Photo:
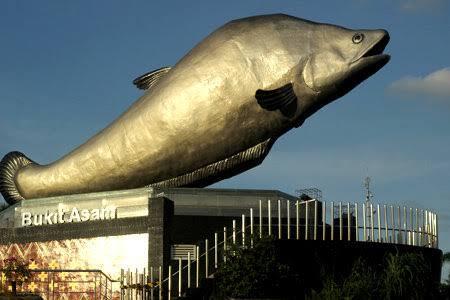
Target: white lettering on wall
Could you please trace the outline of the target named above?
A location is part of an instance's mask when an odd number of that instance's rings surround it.
[[[26,213],[22,213],[22,226],[28,226],[32,225],[32,223],[31,216],[32,216],[30,212],[24,212]]]
[[[57,224],[77,222],[82,222],[99,220],[114,219],[116,218],[116,207],[107,207],[90,209],[83,209],[79,210],[76,206],[69,210],[65,210],[60,207],[55,211],[48,211],[43,214],[33,214],[30,212],[22,212],[21,216],[22,218],[21,223],[22,227],[31,226],[36,226]]]

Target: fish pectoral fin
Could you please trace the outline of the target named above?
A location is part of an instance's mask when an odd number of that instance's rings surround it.
[[[255,94],[255,98],[256,98],[259,105],[263,108],[270,111],[274,111],[278,109],[282,109],[288,107],[292,103],[297,100],[297,98],[294,92],[292,83],[289,83],[281,87],[273,90],[264,90],[258,89]]]
[[[158,69],[144,74],[140,76],[133,80],[133,84],[138,88],[144,90],[146,90],[150,88],[156,84],[171,68],[172,67],[164,67],[159,69]]]

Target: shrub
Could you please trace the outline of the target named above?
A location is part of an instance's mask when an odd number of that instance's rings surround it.
[[[386,259],[384,271],[381,275],[380,288],[380,293],[383,298],[387,299],[398,298],[419,299],[426,298],[430,293],[430,287],[426,285],[428,275],[430,274],[430,269],[422,255],[411,253],[406,253],[401,255],[397,253],[398,254],[389,254]]]
[[[234,245],[226,252],[226,263],[220,268],[216,274],[218,291],[220,295],[232,297],[278,297],[287,293],[289,289],[293,287],[293,280],[296,280],[290,274],[289,266],[280,263],[278,250],[273,239],[269,237],[255,240],[253,247],[244,248]]]
[[[376,293],[377,286],[376,273],[364,259],[358,258],[354,263],[350,274],[344,281],[342,289],[343,291],[343,295],[349,298],[354,299],[371,299],[375,297]]]

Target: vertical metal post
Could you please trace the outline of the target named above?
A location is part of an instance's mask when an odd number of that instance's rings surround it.
[[[268,234],[270,237],[272,233],[271,226],[271,203],[269,199],[268,202]]]
[[[209,258],[208,253],[209,255],[208,249],[209,251],[208,247],[209,249],[209,243],[208,239],[205,239],[205,278],[208,278],[209,274],[208,275],[209,267]]]
[[[133,283],[133,277],[132,270],[131,272],[129,268],[128,271],[128,275],[127,273],[128,277],[127,280],[129,283],[129,285],[132,285]],[[132,300],[133,298],[133,289],[130,289],[129,294],[129,296]]]
[[[326,238],[326,203],[324,200],[322,203],[322,240],[324,241]]]
[[[435,213],[434,216],[434,229],[435,239],[435,243],[434,247],[437,248],[438,235],[437,228],[437,213]]]
[[[199,246],[196,246],[196,288],[200,287],[199,286],[199,280],[200,264],[200,257],[199,252],[200,254],[200,250]]]
[[[250,208],[250,232],[251,242],[251,246],[253,249],[253,245],[254,229],[254,223],[253,208]]]
[[[425,218],[426,220],[425,215],[426,215],[424,210],[421,210],[422,214],[422,226],[420,235],[421,241],[420,246],[423,246],[425,242],[424,242],[426,237],[425,230]]]
[[[392,243],[396,243],[395,234],[395,220],[394,216],[395,216],[394,212],[394,208],[391,204],[390,209],[391,225],[392,229],[391,227]]]
[[[224,249],[223,256],[223,261],[226,262],[226,258],[227,244],[227,231],[226,227],[224,227],[223,234],[223,251]]]
[[[133,273],[128,268],[127,274],[127,278],[128,286],[133,285]],[[129,286],[127,289],[127,298],[129,299],[133,299],[133,288],[132,290]],[[49,290],[50,288],[50,281],[49,283]],[[49,272],[48,275],[50,276]],[[54,299],[54,294],[53,297]],[[50,278],[49,276],[48,278]]]
[[[191,287],[191,252],[188,252],[187,273],[187,288],[190,289]]]
[[[359,228],[358,211],[358,205],[355,201],[354,207],[355,215],[355,237],[356,241],[359,241]]]
[[[233,244],[236,244],[236,220],[233,220],[232,223],[232,238]]]
[[[246,228],[245,223],[245,216],[246,215],[242,214],[242,224],[241,222],[242,226],[241,232],[242,234],[242,246],[245,247],[245,226]]]
[[[435,247],[436,249],[437,238],[437,234],[438,236],[437,231],[437,213],[435,213],[433,214],[434,218],[433,216],[434,224],[434,239]]]
[[[139,283],[139,277],[138,270],[136,267],[135,274],[135,283],[137,287]],[[138,300],[138,298],[140,290],[137,288],[136,287],[135,294],[135,299]],[[101,293],[101,281],[100,282],[100,295]],[[101,276],[100,279],[101,280]],[[97,275],[96,276],[97,278]]]
[[[281,239],[282,238],[281,223],[281,201],[279,198],[278,203],[278,239]]]
[[[431,230],[430,228],[431,234],[431,244],[430,244],[432,248],[434,245],[434,213],[432,212],[430,212],[430,226]]]
[[[330,206],[330,216],[331,232],[331,240],[334,240],[334,203],[335,202],[331,201]]]
[[[434,244],[436,245],[434,245],[436,249],[437,238],[438,234],[437,233],[437,213],[434,213],[434,219],[433,217],[434,223]]]
[[[308,229],[309,221],[309,211],[308,204],[309,206],[309,201],[306,201],[305,204],[305,240],[308,240],[308,235],[309,227]]]
[[[151,300],[155,299],[154,298],[153,292],[154,288],[154,280],[153,271],[153,267],[150,267],[150,287],[151,285],[150,292],[150,296]]]
[[[313,232],[314,236],[314,240],[317,240],[317,226],[318,210],[318,204],[317,200],[315,200],[314,205],[314,228]]]
[[[143,274],[141,274],[141,283],[142,289],[141,296],[141,300],[144,300],[145,298],[145,284],[148,282],[145,280],[146,274],[145,276],[146,271],[144,267]],[[108,298],[107,278],[106,280],[105,278],[106,282],[106,297]]]
[[[127,289],[127,299],[132,299],[133,295],[132,293],[132,289],[128,286],[132,285],[132,280],[131,282],[132,276],[132,275],[129,269],[127,270],[126,279],[128,288]],[[50,293],[50,281],[48,283],[48,290]],[[51,280],[49,278],[48,276],[48,280]]]
[[[350,204],[348,201],[347,206],[347,240],[350,241],[351,239],[351,225],[350,208]]]
[[[296,239],[298,240],[300,238],[299,233],[300,233],[299,226],[299,202],[297,199],[295,206],[296,204]]]
[[[434,213],[432,212],[430,212],[430,216],[431,220],[430,224],[431,230],[431,247],[434,247]]]
[[[377,217],[378,233],[378,241],[380,242],[382,241],[381,234],[381,225],[380,210],[380,206],[381,205],[377,204]]]
[[[407,207],[403,206],[403,224],[404,234],[404,238],[405,244],[408,244],[407,233],[407,213],[406,208]]]
[[[291,223],[290,216],[290,201],[288,201],[286,202],[287,212],[287,239],[290,239],[290,231],[291,227],[290,229],[291,224],[289,223]]]
[[[429,235],[428,241],[428,245],[431,249],[432,246],[433,232],[432,221],[433,223],[432,216],[432,212],[430,211],[428,211],[428,237]]]
[[[430,237],[429,242],[430,247],[432,247],[433,241],[433,214],[430,210],[429,213],[429,233]]]
[[[173,266],[169,265],[168,270],[168,299],[171,299],[172,281],[172,267]]]
[[[178,297],[181,297],[182,289],[182,259],[180,256],[179,260],[178,277]]]
[[[431,247],[431,237],[432,233],[431,228],[431,213],[432,212],[428,211],[428,246]]]
[[[409,209],[409,221],[410,219],[409,226],[409,245],[414,245],[413,238],[413,232],[414,228],[413,221],[413,211],[411,207]]]
[[[390,242],[388,240],[388,230],[387,213],[387,206],[385,205],[383,205],[384,219],[384,227],[385,237],[385,241],[386,243]]]
[[[434,241],[434,231],[433,216],[433,212],[430,211],[430,240],[431,238],[430,243],[430,247],[433,247]]]
[[[419,245],[419,241],[417,240],[418,236],[419,226],[419,219],[418,210],[416,207],[415,212],[415,225],[414,240],[414,244],[412,245]]]
[[[120,278],[120,288],[121,286],[120,295],[120,300],[123,300],[124,298],[124,280],[124,269],[121,269]],[[0,271],[0,290],[4,291],[3,290],[3,273],[4,272]]]
[[[263,219],[262,212],[262,200],[259,200],[259,237],[262,238],[262,217]]]
[[[343,227],[342,210],[342,202],[339,202],[339,233],[340,241],[344,240],[343,239]]]
[[[163,275],[162,266],[159,266],[159,299],[162,300],[163,283]]]
[[[363,221],[363,241],[367,241],[366,223],[366,205],[364,202],[362,205]]]
[[[401,244],[402,242],[403,244],[401,230],[402,226],[401,217],[401,211],[400,206],[397,206],[398,222],[398,226],[397,243]]]
[[[432,235],[433,240],[433,244],[432,247],[434,247],[436,234],[436,229],[435,231],[436,227],[435,224],[436,224],[435,220],[436,214],[433,212],[431,212],[431,222],[432,220],[431,226],[433,237]]]
[[[371,202],[370,207],[370,214],[371,230],[371,240],[373,243],[374,239],[374,216],[373,209],[373,205]]]
[[[214,235],[214,266],[216,270],[218,267],[218,234],[217,231]]]
[[[138,285],[139,283],[139,279],[138,270],[136,267],[135,274],[135,284]],[[136,292],[135,294],[136,300],[138,299],[138,296],[139,290],[140,289],[136,288]],[[100,278],[100,295],[101,293],[101,276]]]
[[[425,234],[424,238],[426,243],[428,243],[428,235],[429,237],[428,230],[428,212],[429,211],[425,210],[425,224],[424,226],[425,230]]]
[[[430,246],[431,246],[432,230],[432,212],[430,211],[428,211],[428,226],[429,242]]]
[[[439,248],[439,225],[438,216],[436,213],[436,244],[435,248]]]

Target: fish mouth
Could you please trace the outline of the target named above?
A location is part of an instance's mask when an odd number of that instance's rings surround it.
[[[383,53],[384,50],[389,42],[390,38],[389,33],[385,30],[378,30],[375,32],[379,34],[379,38],[369,45],[365,51],[361,53],[360,57],[350,64],[350,68],[353,72],[353,78],[348,78],[352,81],[362,81],[366,79],[375,73],[388,63],[390,59],[390,55]]]
[[[383,34],[381,38],[370,46],[362,56],[362,58],[381,55],[385,55],[387,54],[382,54],[384,50],[389,42],[390,38],[388,32],[383,30]]]
[[[338,84],[336,86],[335,93],[335,98],[343,96],[359,84],[374,74],[389,62],[391,56],[383,52],[390,39],[388,32],[384,30],[379,30],[379,38],[369,45],[365,51],[349,65],[348,76]]]
[[[383,52],[390,40],[390,37],[388,32],[384,30],[380,30],[382,34],[380,38],[370,45],[360,56],[360,57],[355,60],[354,63],[362,63],[367,66],[368,65],[374,65],[374,67],[378,66],[375,71],[376,72],[388,62],[390,58],[390,55],[383,53]]]

